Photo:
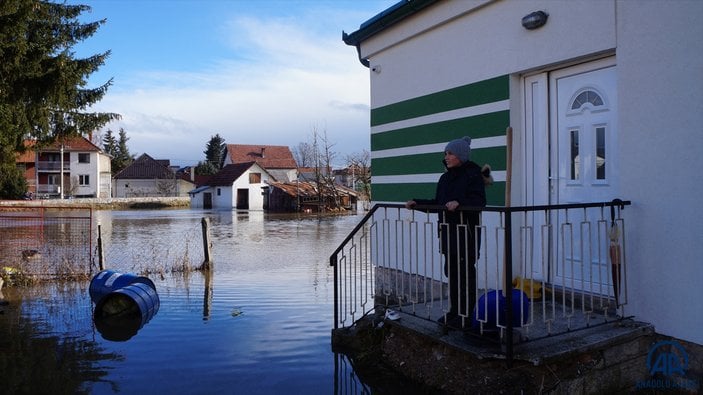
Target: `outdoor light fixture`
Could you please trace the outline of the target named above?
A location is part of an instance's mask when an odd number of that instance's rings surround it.
[[[530,30],[536,29],[546,24],[548,18],[548,14],[543,11],[536,11],[527,15],[522,18],[522,26],[527,29]]]

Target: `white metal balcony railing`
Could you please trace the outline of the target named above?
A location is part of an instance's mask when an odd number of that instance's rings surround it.
[[[479,224],[471,233],[471,242],[480,245],[476,268],[475,308],[461,315],[462,325],[482,335],[489,331],[498,332],[507,345],[507,357],[512,358],[513,328],[519,333],[520,339],[527,341],[622,318],[627,300],[627,271],[624,208],[629,202],[615,200],[611,202],[527,207],[486,207],[481,209],[460,207],[460,212],[481,211]],[[439,253],[438,227],[447,225],[437,223],[439,206],[419,206],[409,211],[402,205],[375,205],[371,210],[330,257],[330,264],[335,267],[335,328],[350,326],[377,307],[398,309],[433,321],[449,312],[448,284],[443,272],[444,257]],[[515,295],[508,299],[502,295]]]
[[[57,172],[61,171],[61,161],[37,161],[37,171],[55,171]],[[70,161],[63,161],[63,171],[70,171]]]
[[[38,184],[37,187],[36,192],[39,194],[58,194],[59,192],[59,185],[49,184]]]

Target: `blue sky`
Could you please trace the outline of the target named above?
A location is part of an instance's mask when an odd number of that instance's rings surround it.
[[[205,158],[203,152],[210,137],[218,133],[230,144],[262,144],[296,146],[302,141],[310,142],[313,130],[325,132],[339,158],[337,165],[343,165],[343,156],[369,148],[369,71],[358,62],[356,49],[341,42],[342,31],[350,33],[358,29],[360,24],[393,5],[397,0],[95,0],[70,0],[71,4],[87,4],[93,9],[81,17],[87,21],[108,19],[97,33],[74,48],[77,57],[81,57],[111,50],[111,55],[99,71],[90,76],[90,86],[95,87],[113,78],[113,84],[102,101],[94,106],[92,110],[118,112],[123,118],[106,126],[114,131],[124,128],[129,138],[128,145],[132,154],[146,153],[157,159],[169,159],[177,165],[194,164]]]

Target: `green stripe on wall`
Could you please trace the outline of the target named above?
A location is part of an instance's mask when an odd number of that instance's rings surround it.
[[[501,136],[505,134],[505,130],[509,123],[509,110],[480,115],[416,126],[384,132],[371,134],[371,151],[374,151],[420,145],[447,142],[460,137],[469,136],[473,139],[488,137]]]
[[[468,107],[509,99],[509,77],[505,75],[443,91],[418,97],[377,108],[371,110],[371,126],[375,126],[407,119]]]
[[[374,201],[380,201],[403,202],[416,198],[429,199],[435,197],[436,183],[414,183],[412,184],[372,184],[371,191],[371,196]]]
[[[445,158],[442,152],[392,157],[371,159],[371,166],[374,176],[440,173],[446,171],[441,161]],[[476,149],[471,151],[471,160],[481,166],[489,163],[493,171],[506,170],[506,146],[488,148]]]
[[[372,198],[374,201],[395,202],[404,202],[411,199],[429,199],[434,198],[436,189],[436,183],[402,183],[398,184],[372,184]],[[503,206],[505,194],[505,182],[498,182],[486,187],[487,204],[493,206]]]

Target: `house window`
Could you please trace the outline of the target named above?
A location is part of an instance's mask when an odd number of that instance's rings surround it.
[[[579,180],[580,161],[579,154],[579,130],[571,130],[570,133],[570,180]]]
[[[261,183],[261,173],[249,173],[249,183],[252,184],[256,184]]]
[[[605,127],[597,127],[595,131],[596,131],[596,164],[595,162],[596,170],[596,180],[606,180],[606,147],[605,140],[606,132]]]
[[[82,186],[86,186],[90,185],[89,176],[90,175],[79,175],[79,185]]]
[[[81,163],[90,163],[90,154],[88,153],[79,153],[78,156],[78,162]]]
[[[217,196],[221,196],[221,189],[219,188],[217,188]]]
[[[594,107],[604,106],[602,105],[604,104],[603,100],[599,94],[592,90],[587,90],[582,92],[576,97],[572,103],[571,108],[572,110],[576,110],[580,108],[585,104],[590,103]]]

